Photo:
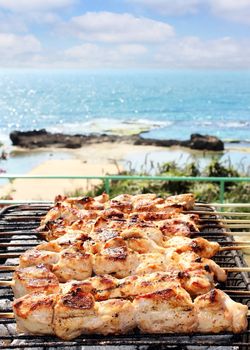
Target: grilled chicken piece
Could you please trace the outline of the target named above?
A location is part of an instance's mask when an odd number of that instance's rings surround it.
[[[179,214],[177,217],[177,215],[171,218],[164,220],[155,223],[159,229],[160,229],[163,234],[164,239],[166,240],[174,236],[185,236],[189,237],[193,234],[199,232],[199,229],[197,225],[198,223],[199,218],[197,215],[193,214]]]
[[[192,252],[184,252],[186,253],[178,254],[178,255],[177,259],[180,265],[181,267],[182,265],[183,270],[187,271],[190,273],[197,270],[202,269],[213,275],[217,281],[224,282],[225,282],[227,277],[226,274],[225,270],[222,268],[212,260],[206,258],[202,258],[198,255]]]
[[[63,203],[63,205],[69,206],[69,207],[81,210],[81,209],[90,210],[101,210],[105,209],[105,203],[108,201],[109,197],[107,194],[103,194],[102,196],[98,197],[94,197],[94,198],[89,196],[81,197],[70,198],[66,197],[61,201],[58,201],[58,196],[56,199],[57,204],[58,202]]]
[[[139,220],[150,221],[157,221],[164,220],[172,218],[172,217],[180,214],[181,213],[181,209],[173,207],[167,207],[163,209],[165,210],[159,211],[152,211],[146,212],[148,211],[142,212],[132,212],[129,216],[130,219],[138,218]]]
[[[65,282],[72,279],[80,280],[84,280],[92,275],[93,268],[92,259],[92,255],[81,251],[76,250],[72,247],[73,248],[66,249],[59,253],[59,258],[57,264],[52,265],[52,270],[58,278],[60,282]]]
[[[136,210],[135,209],[135,208],[143,206],[147,206],[144,208],[146,209],[150,203],[156,199],[156,195],[154,194],[146,194],[134,195],[134,196],[127,194],[123,194],[113,198],[110,202],[110,207],[113,208],[118,209],[123,212],[125,213],[129,213]]]
[[[195,202],[195,198],[193,194],[191,193],[185,193],[187,194],[182,194],[174,196],[170,196],[165,199],[165,203],[179,206],[186,210],[190,210],[193,209]]]
[[[119,236],[124,238],[133,237],[148,238],[152,240],[159,245],[163,245],[163,236],[161,231],[153,223],[142,221],[137,218],[133,220],[123,220],[125,219],[117,220],[108,220],[102,217],[97,219],[94,225],[90,234],[93,240],[98,240],[106,241],[111,238],[117,237]]]
[[[190,227],[190,225],[185,222],[176,222],[176,219],[167,219],[169,220],[160,221],[156,224],[161,231],[163,235],[163,237],[165,241],[174,236],[190,237],[199,231],[192,231],[192,227]]]
[[[156,227],[155,225],[148,222],[143,221],[131,222],[129,220],[125,228],[121,231],[120,236],[126,239],[126,238],[130,237],[147,238],[154,241],[158,246],[163,246],[163,236],[161,230]]]
[[[38,231],[49,230],[51,226],[62,223],[67,226],[71,225],[74,221],[79,220],[87,221],[96,217],[104,215],[106,217],[114,216],[114,210],[120,218],[125,214],[134,213],[138,212],[142,219],[150,220],[154,218],[153,220],[161,220],[169,218],[173,215],[179,213],[185,209],[190,209],[194,203],[194,197],[190,194],[169,197],[165,199],[157,198],[155,194],[145,194],[132,196],[127,194],[118,196],[108,202],[108,196],[104,193],[102,196],[96,197],[69,198],[60,196],[56,196],[56,204],[41,221]],[[152,213],[156,213],[153,216]]]
[[[53,327],[55,334],[59,337],[63,339],[72,339],[78,336],[83,333],[96,332],[100,323],[98,315],[98,309],[93,297],[90,293],[85,293],[76,290],[71,293],[69,293],[62,295],[58,295],[56,298],[56,304],[54,308]]]
[[[46,295],[38,293],[27,295],[14,301],[13,308],[16,318],[18,331],[34,334],[55,334],[62,339],[69,340],[82,334],[107,334],[111,333],[118,334],[128,332],[137,326],[145,333],[180,333],[205,332],[218,333],[222,331],[230,331],[236,333],[244,331],[247,327],[247,317],[248,307],[232,300],[223,292],[216,289],[192,301],[188,293],[178,285],[169,285],[168,288],[158,290],[152,293],[146,293],[136,296],[133,301],[121,299],[111,299],[104,301],[96,302],[93,295],[78,288],[58,294]]]
[[[179,254],[175,256],[176,260],[179,264],[180,270],[188,274],[189,278],[183,280],[183,287],[193,296],[206,293],[207,292],[214,288],[214,283],[217,281],[221,282],[225,282],[227,276],[225,270],[215,263],[213,260],[199,257],[197,254],[190,252],[184,252],[186,253]]]
[[[47,296],[42,294],[35,293],[18,299],[13,303],[13,309],[16,319],[18,331],[28,333],[41,335],[42,334],[54,334],[65,340],[70,340],[82,334],[96,333],[99,334],[118,334],[125,333],[133,329],[136,325],[134,317],[134,309],[132,303],[128,300],[120,300],[112,299],[101,302],[96,302],[91,294],[82,292],[79,288],[64,294],[55,294]]]
[[[117,300],[113,299],[97,303],[95,303],[93,296],[89,293],[84,293],[79,289],[75,289],[62,296],[58,296],[54,311],[53,327],[56,335],[63,339],[68,340],[72,339],[84,333],[115,334],[125,333],[132,329],[136,326],[134,319],[134,310],[131,302],[127,300]]]
[[[78,281],[70,282],[62,286],[63,292],[71,292],[74,290],[80,290],[85,293],[91,293],[96,301],[103,301],[108,299],[119,298],[126,298],[132,299],[136,296],[143,294],[157,291],[175,286],[181,287],[180,280],[177,273],[153,273],[143,276],[129,276],[125,278],[121,279],[117,279],[109,275],[95,276],[84,281],[80,282]]]
[[[152,273],[157,272],[173,272],[180,271],[178,263],[172,259],[172,252],[168,254],[153,253],[141,254],[139,256],[139,262],[135,270],[134,274],[139,275],[143,275]]]
[[[103,301],[98,303],[98,311],[102,324],[98,328],[98,333],[106,335],[109,334],[121,334],[126,333],[130,331],[136,327],[134,312],[134,308],[130,300],[114,299]]]
[[[50,267],[51,271],[55,273],[60,282],[65,282],[71,279],[82,280],[86,279],[92,275],[92,258],[91,254],[86,253],[83,249],[81,250],[77,249],[77,246],[73,246],[59,252],[51,251],[47,251],[36,249],[32,249],[28,250],[20,256],[20,260],[19,267],[24,267],[35,266],[40,264],[44,264]]]
[[[19,262],[19,267],[23,268],[24,267],[34,266],[42,264],[49,266],[52,266],[58,262],[59,258],[58,254],[57,253],[53,251],[39,250],[35,248],[26,251],[20,255]]]
[[[105,244],[99,253],[93,255],[93,269],[94,273],[98,275],[107,274],[114,274],[114,276],[118,278],[122,278],[135,273],[136,268],[138,265],[139,254],[134,251],[129,251],[125,241],[120,238],[114,238],[105,243]]]
[[[218,266],[215,262],[209,259],[203,258],[191,251],[187,250],[180,254],[177,253],[175,247],[162,250],[163,248],[156,246],[154,242],[141,239],[134,239],[129,243],[120,237],[116,237],[105,242],[94,243],[91,247],[91,241],[86,241],[87,245],[79,241],[74,243],[69,247],[61,246],[56,241],[42,244],[35,249],[27,250],[20,258],[20,267],[34,266],[43,263],[47,265],[50,269],[56,275],[60,282],[65,282],[71,279],[79,280],[83,280],[91,276],[93,271],[96,275],[111,274],[118,278],[123,278],[130,275],[142,275],[155,272],[175,272],[188,273],[190,278],[184,283],[185,288],[193,295],[203,294],[214,287],[214,281],[226,281],[226,276],[225,271]],[[143,253],[144,250],[150,250],[146,253]]]
[[[90,220],[95,218],[99,215],[104,212],[105,213],[106,203],[108,199],[108,195],[104,194],[94,198],[90,197],[76,198],[70,198],[59,196],[56,197],[56,202],[55,206],[51,209],[41,221],[40,228],[39,226],[38,231],[46,230],[51,231],[56,230],[57,226],[64,228],[78,221],[78,226],[81,220],[81,227],[85,224]]]
[[[47,243],[40,244],[36,249],[46,250],[59,251],[66,246],[70,245],[74,242],[78,241],[85,242],[84,244],[85,248],[90,250],[91,253],[95,254],[101,250],[109,240],[117,238],[124,241],[129,249],[141,253],[151,252],[151,251],[164,253],[164,248],[160,247],[163,245],[162,234],[160,230],[150,223],[138,221],[133,222],[122,220],[109,220],[102,218],[98,218],[95,223],[90,223],[88,229],[82,231],[77,229],[67,228],[64,235]],[[91,225],[93,229],[89,229]]]
[[[55,274],[50,271],[45,265],[38,265],[34,266],[25,268],[19,268],[14,272],[13,276],[13,280],[14,284],[12,286],[15,298],[18,298],[24,295],[29,294],[36,292],[41,292],[45,294],[51,294],[58,293],[60,289],[59,283],[58,279]]]
[[[79,197],[71,197],[63,196],[59,195],[55,197],[55,204],[60,203],[62,203],[71,207],[79,207],[83,209],[95,209],[95,206],[106,203],[109,199],[109,195],[104,192],[102,195],[94,197],[87,196]]]
[[[119,280],[114,277],[110,275],[102,275],[100,276],[95,276],[87,279],[83,281],[72,281],[62,284],[61,285],[61,289],[63,293],[67,293],[72,292],[75,290],[80,290],[85,293],[91,293],[96,301],[102,301],[113,298],[113,297],[118,298],[122,297],[119,292],[118,288],[120,281],[124,280]]]
[[[22,298],[16,299],[13,303],[13,310],[15,315],[17,326],[17,331],[21,333],[28,333],[41,335],[44,334],[54,334],[53,325],[53,317],[54,311],[55,295],[48,295],[40,293],[32,293],[34,294],[26,295]]]
[[[201,258],[195,254],[190,252],[181,254],[177,254],[176,252],[169,250],[167,254],[164,255],[155,253],[147,254],[140,254],[140,262],[135,271],[135,275],[144,275],[156,272],[168,272],[177,274],[183,288],[184,288],[193,296],[203,294],[214,288],[215,281],[225,281],[226,277],[225,271],[222,269],[215,263],[211,260]],[[198,259],[198,262],[194,261]]]
[[[21,296],[39,291],[48,294],[56,293],[59,289],[65,292],[80,288],[85,293],[91,293],[97,301],[106,300],[110,298],[118,298],[131,297],[142,294],[156,291],[160,289],[165,289],[173,285],[181,286],[190,292],[191,295],[197,295],[205,293],[214,287],[211,277],[207,271],[202,270],[193,271],[190,275],[188,272],[177,270],[178,266],[172,263],[172,265],[168,264],[166,268],[162,263],[162,272],[151,273],[139,275],[134,275],[128,276],[122,279],[117,279],[110,275],[104,275],[96,276],[80,281],[74,280],[70,282],[59,284],[56,276],[45,266],[41,266],[18,269],[18,274],[14,276],[14,284],[13,289],[16,298]],[[152,262],[151,266],[147,265],[149,271],[154,271],[153,266],[157,261],[157,256],[151,255]],[[141,265],[137,269],[136,273],[143,273]],[[48,279],[44,278],[48,275]]]
[[[181,287],[174,287],[152,293],[137,296],[133,302],[135,317],[137,325],[141,331],[148,333],[193,333],[197,328],[197,320],[193,304],[189,294]]]
[[[175,196],[171,196],[166,198],[157,198],[155,194],[146,194],[134,195],[134,196],[126,194],[120,195],[114,198],[110,201],[111,207],[122,208],[122,211],[128,212],[135,211],[141,212],[150,211],[162,211],[170,207],[174,207],[188,210],[193,208],[195,200],[193,194],[189,193]]]
[[[153,273],[142,276],[129,276],[123,279],[118,280],[116,288],[111,291],[110,298],[133,298],[139,295],[145,294],[146,293],[150,293],[169,288],[174,286],[177,287],[181,287],[180,280],[177,273],[173,272],[156,272],[158,273]]]
[[[164,247],[167,248],[175,248],[176,253],[182,253],[186,251],[192,251],[198,254],[199,256],[207,258],[211,258],[212,257],[218,253],[220,249],[220,245],[216,242],[211,242],[201,237],[198,237],[194,239],[187,238],[189,237],[174,236],[165,242]]]
[[[55,294],[62,290],[65,293],[76,289],[80,289],[85,293],[91,293],[98,302],[112,298],[125,298],[156,291],[160,289],[164,289],[170,286],[175,285],[181,286],[180,281],[183,279],[179,277],[177,272],[170,273],[160,272],[150,274],[143,276],[132,275],[122,279],[118,279],[110,275],[95,276],[82,281],[77,281],[75,280],[61,284],[59,282],[55,275],[45,266],[40,265],[35,267],[19,268],[14,275],[13,278],[14,283],[12,287],[16,298],[29,294],[38,292],[42,292],[46,294]]]
[[[66,226],[62,223],[58,224],[55,222],[50,222],[46,224],[45,231],[39,233],[46,241],[51,241],[68,234],[74,234],[76,235],[81,233],[82,234],[88,235],[91,231],[93,227],[94,223],[94,220],[88,220],[87,222],[83,220],[76,220],[74,223],[69,226]]]
[[[247,315],[248,309],[247,305],[243,305],[232,300],[227,294],[220,290],[215,289],[204,295],[197,297],[194,302],[194,305],[198,319],[198,331],[204,333],[218,333],[222,331],[229,331],[235,333],[239,333],[243,331],[247,328]]]
[[[75,221],[80,220],[84,221],[86,224],[90,220],[98,217],[100,211],[96,210],[91,210],[71,208],[70,206],[61,203],[57,203],[46,215],[41,221],[38,231],[49,231],[53,229],[57,226],[63,226],[63,227],[72,225]]]

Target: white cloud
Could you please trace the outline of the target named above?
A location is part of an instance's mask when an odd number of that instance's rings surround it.
[[[67,7],[72,5],[77,1],[73,0],[0,0],[0,8],[1,8],[15,12],[21,12],[32,11],[36,12],[45,11],[45,12]]]
[[[212,12],[216,15],[232,21],[246,23],[246,24],[250,24],[250,0],[209,0],[209,2]]]
[[[0,10],[0,32],[15,33],[27,32],[28,30],[28,28],[24,20],[19,16],[12,14],[8,14],[2,13]]]
[[[198,12],[200,7],[206,0],[126,0],[129,2],[136,5],[142,6],[149,9],[154,11],[163,15],[177,15],[194,14]]]
[[[137,17],[127,13],[121,14],[109,12],[89,12],[81,16],[73,17],[69,23],[65,24],[62,29],[64,31],[68,30],[82,40],[91,41],[111,43],[144,43],[149,42],[153,43],[158,42],[162,42],[173,35],[174,35],[174,31],[173,27],[163,22],[156,21],[145,17]]]
[[[43,25],[45,30],[49,29],[49,25],[51,27],[57,25],[61,20],[60,12],[78,1],[79,0],[0,0],[0,32],[9,32],[16,33],[29,32],[31,25]]]
[[[151,10],[162,15],[171,16],[181,16],[185,15],[196,14],[202,11],[207,11],[211,12],[216,16],[232,21],[250,24],[250,0],[127,0],[127,2],[137,6]]]
[[[175,40],[168,46],[159,49],[155,56],[155,62],[160,66],[168,66],[176,68],[216,68],[228,69],[232,68],[239,69],[250,68],[250,42],[238,42],[229,37],[221,38],[214,40],[204,41],[197,37],[186,37]]]
[[[75,46],[65,51],[64,59],[68,62],[74,62],[75,67],[92,68],[119,68],[129,66],[138,66],[138,61],[141,61],[141,56],[147,53],[147,48],[142,45],[129,44],[125,45],[106,46],[87,43],[86,44]]]
[[[22,14],[9,12],[4,16],[0,11],[0,66],[40,67],[77,68],[192,68],[223,68],[233,69],[250,68],[250,40],[237,40],[229,37],[212,40],[205,40],[197,36],[191,37],[186,36],[178,37],[175,33],[173,27],[163,22],[144,17],[137,17],[129,13],[89,12],[72,18],[62,23],[53,6],[70,4],[73,0],[51,0],[37,1],[36,6],[29,0],[21,0],[24,6],[33,6],[32,10]],[[216,15],[231,18],[228,14],[234,14],[238,19],[241,12],[248,13],[247,1],[238,0],[238,6],[232,0],[202,0],[208,4]],[[53,49],[52,42],[46,41],[50,50],[43,49],[38,39],[33,35],[29,34],[26,25],[31,23],[30,15],[35,22],[44,24],[44,29],[53,28],[58,34],[56,40],[60,41]],[[199,1],[190,0],[173,2],[171,7],[167,8],[179,14],[190,13],[197,10]],[[166,10],[168,1],[155,0],[154,3],[160,11],[160,4],[165,5],[164,9]],[[14,1],[0,0],[0,7],[9,3],[14,5]],[[136,0],[144,3],[153,4],[153,0]],[[25,18],[26,22],[19,21],[15,22],[15,18]],[[22,30],[27,35],[19,35]],[[41,39],[45,42],[46,36]],[[19,11],[17,6],[15,11]]]
[[[11,67],[60,68],[148,68],[183,69],[181,68],[205,69],[209,68],[214,69],[250,69],[250,40],[240,42],[228,37],[211,40],[203,40],[198,37],[174,37],[161,44],[152,45],[150,44],[119,44],[85,43],[77,45],[61,51],[57,50],[46,52],[42,50],[41,45],[35,37],[27,35],[19,36],[8,34],[0,34],[0,66],[5,67]]]
[[[198,37],[185,37],[179,38],[175,37],[161,45],[106,45],[89,43],[73,47],[65,51],[62,55],[64,61],[63,65],[85,68],[166,68],[193,68],[204,69],[208,68],[215,69],[237,69],[250,68],[250,42],[239,42],[227,37],[214,40],[208,40],[204,41]]]
[[[16,66],[20,63],[25,61],[29,62],[30,57],[34,54],[40,53],[42,49],[41,45],[38,39],[32,35],[16,35],[9,33],[0,33],[0,62],[1,66],[5,67],[12,66]]]

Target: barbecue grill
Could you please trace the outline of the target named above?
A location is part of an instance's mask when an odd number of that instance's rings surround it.
[[[221,349],[250,349],[250,323],[246,332],[236,335],[231,333],[209,334],[205,335],[201,334],[184,335],[180,334],[142,334],[138,331],[123,335],[102,336],[96,335],[84,335],[72,341],[63,341],[53,336],[40,337],[32,335],[20,335],[15,331],[15,319],[1,319],[0,328],[0,348],[4,349],[29,348],[57,348],[61,347],[66,348],[81,348],[82,346],[93,345],[119,346],[120,348],[126,345],[132,345],[136,348],[147,345],[151,348],[163,346],[163,348],[186,349],[214,349],[218,347]],[[0,280],[11,280],[12,276],[12,272],[8,270],[8,265],[18,265],[18,256],[26,250],[40,243],[41,239],[35,230],[38,226],[41,218],[50,208],[48,204],[29,204],[25,205],[15,205],[4,208],[0,212]],[[209,213],[209,217],[207,214],[201,214],[202,224],[200,236],[218,242],[224,246],[234,244],[234,238],[223,233],[230,230],[222,224],[218,215],[213,214],[214,209],[209,206],[199,206],[197,203],[194,210],[201,210]],[[250,306],[250,293],[244,293],[244,291],[250,291],[250,280],[248,272],[229,272],[227,280],[225,284],[220,284],[219,287],[225,291],[236,301]],[[213,259],[222,267],[246,267],[242,252],[238,250],[231,250],[218,253]],[[11,305],[13,298],[13,294],[10,287],[0,286],[0,312],[5,313],[12,312]],[[217,219],[214,221],[210,220],[206,221],[207,217]]]

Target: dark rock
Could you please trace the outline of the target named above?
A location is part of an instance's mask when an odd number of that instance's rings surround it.
[[[138,137],[138,139],[133,143],[136,145],[151,145],[163,147],[170,147],[175,145],[179,145],[180,143],[180,141],[176,140],[170,140],[172,139],[167,140],[151,139],[144,138]]]
[[[173,140],[174,139],[165,140],[142,138],[141,135],[123,136],[116,135],[98,134],[80,135],[82,134],[69,135],[58,133],[52,133],[48,132],[44,129],[40,130],[36,130],[24,132],[18,131],[14,131],[10,134],[10,138],[13,144],[14,145],[27,148],[48,147],[53,146],[58,147],[75,148],[79,148],[85,145],[108,142],[120,142],[138,145],[151,145],[165,147],[169,147],[178,145],[200,150],[207,150],[220,151],[224,149],[224,143],[216,137],[207,135],[193,134],[190,139],[185,141]]]
[[[187,142],[187,147],[189,147],[192,149],[201,150],[205,150],[220,151],[224,150],[224,144],[221,140],[214,136],[197,134],[192,134],[189,141],[184,141]]]

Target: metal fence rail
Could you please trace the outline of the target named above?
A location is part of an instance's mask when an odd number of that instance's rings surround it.
[[[52,179],[72,179],[95,180],[99,180],[103,181],[106,193],[110,193],[111,180],[122,181],[120,180],[143,181],[171,181],[176,182],[180,181],[195,182],[214,182],[219,183],[220,187],[220,192],[219,199],[220,203],[224,203],[225,183],[230,182],[250,182],[250,177],[198,177],[178,176],[174,177],[168,176],[140,176],[118,175],[92,176],[87,176],[81,175],[77,176],[73,175],[64,176],[56,175],[31,175],[9,174],[0,174],[0,179],[6,179],[10,180],[21,179]],[[15,200],[0,200],[0,204],[28,203],[26,202],[32,203],[32,200],[21,201]],[[46,201],[39,201],[41,203]],[[34,201],[34,202],[38,203],[38,201]]]

